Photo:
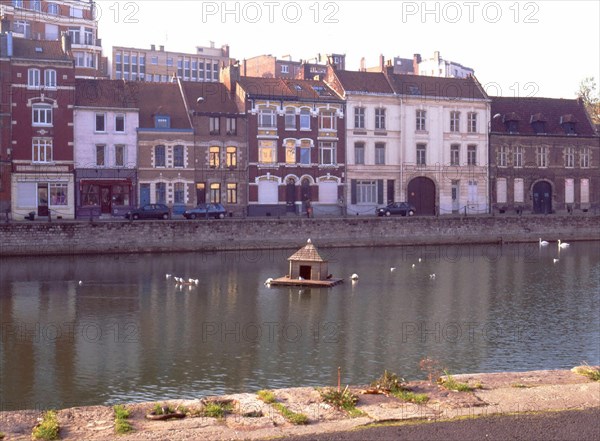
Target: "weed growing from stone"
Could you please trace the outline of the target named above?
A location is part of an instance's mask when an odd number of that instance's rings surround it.
[[[474,388],[465,383],[458,382],[447,370],[444,370],[445,378],[440,378],[439,383],[445,388],[449,390],[457,391],[462,392],[471,392]]]
[[[270,404],[279,411],[283,415],[286,420],[295,425],[303,425],[308,424],[308,418],[305,414],[299,413],[294,412],[290,410],[284,405],[280,403],[275,402]]]
[[[273,392],[269,390],[261,390],[257,392],[257,394],[258,398],[264,402],[268,404],[274,403],[275,401],[275,396]]]
[[[130,410],[126,409],[124,405],[114,405],[113,409],[115,416],[115,432],[118,434],[124,434],[133,431],[133,427],[128,420],[130,416]]]
[[[60,427],[59,425],[56,411],[50,410],[43,414],[42,419],[39,424],[34,427],[32,434],[33,438],[37,439],[46,440],[55,440],[59,439],[59,435]]]
[[[599,381],[600,383],[600,369],[596,367],[589,366],[588,364],[584,364],[584,365],[576,367],[573,370],[574,372],[585,376],[594,381]]]

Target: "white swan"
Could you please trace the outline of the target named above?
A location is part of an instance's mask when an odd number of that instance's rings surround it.
[[[172,275],[167,273],[165,276],[167,280],[168,279],[171,278]]]
[[[273,278],[268,278],[264,283],[265,286],[269,287],[273,281]]]
[[[562,249],[569,247],[570,245],[570,244],[565,242],[561,242],[560,238],[558,241],[558,247],[560,248],[564,248]]]
[[[430,279],[435,279],[436,277],[435,273],[429,275]]]
[[[542,240],[540,237],[539,239],[539,245],[542,246],[546,246],[550,243],[548,241]]]
[[[413,263],[412,266],[412,268],[415,268],[416,266],[417,265]]]
[[[559,262],[559,259],[558,258],[554,258],[553,261],[553,263],[555,263]]]
[[[390,270],[391,272],[395,271],[396,268],[395,267],[391,267]]]
[[[354,281],[355,281],[359,279],[359,276],[355,273],[351,275],[350,279]]]

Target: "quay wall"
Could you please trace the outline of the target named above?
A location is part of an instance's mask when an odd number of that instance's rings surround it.
[[[18,256],[67,255],[113,253],[134,253],[239,250],[246,249],[294,248],[303,245],[309,237],[320,247],[335,247],[456,244],[534,242],[541,237],[545,240],[600,240],[600,216],[591,214],[571,215],[488,216],[387,218],[366,217],[326,218],[255,218],[214,220],[124,221],[102,221],[84,222],[62,221],[44,222],[40,221],[0,223],[0,257]]]

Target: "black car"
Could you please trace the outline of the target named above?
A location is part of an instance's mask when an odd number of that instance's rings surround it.
[[[217,219],[222,219],[226,216],[227,212],[225,208],[221,204],[217,203],[208,203],[210,204],[201,203],[196,207],[192,209],[186,210],[182,215],[187,219],[207,218],[210,217]]]
[[[165,219],[165,220],[170,218],[170,211],[169,207],[164,204],[146,204],[146,205],[130,211],[126,213],[125,217],[128,219],[138,220],[139,219]]]
[[[379,216],[388,216],[395,215],[408,216],[412,216],[417,212],[414,206],[406,202],[395,202],[389,204],[385,207],[381,208],[376,208],[376,214]]]

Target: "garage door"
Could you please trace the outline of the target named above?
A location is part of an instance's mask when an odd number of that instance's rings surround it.
[[[266,181],[259,181],[258,186],[258,204],[278,204],[278,185],[277,181]]]
[[[338,187],[336,182],[320,182],[319,185],[319,203],[325,203],[330,204],[337,203],[338,197],[337,192],[338,194],[337,187]]]

